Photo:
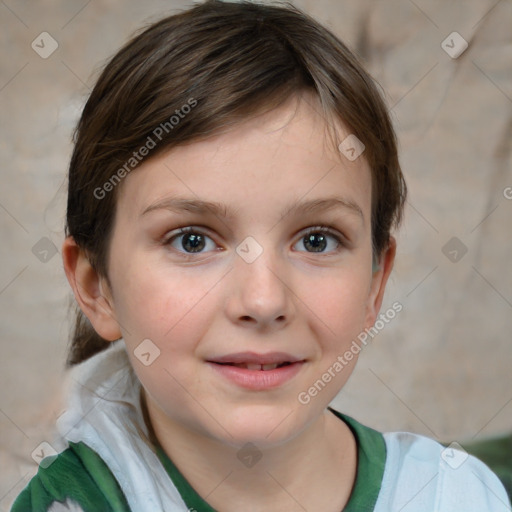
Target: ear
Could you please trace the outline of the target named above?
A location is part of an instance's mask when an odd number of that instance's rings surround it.
[[[367,310],[365,322],[365,328],[371,327],[375,322],[381,307],[388,278],[392,270],[396,253],[396,242],[395,238],[391,236],[387,247],[380,256],[377,263],[377,267],[373,269],[373,276],[367,303]]]
[[[113,341],[122,337],[114,312],[112,296],[105,278],[101,277],[90,263],[85,253],[76,243],[72,237],[66,237],[62,247],[62,254],[64,269],[69,283],[81,310],[90,321],[98,335],[109,341]]]

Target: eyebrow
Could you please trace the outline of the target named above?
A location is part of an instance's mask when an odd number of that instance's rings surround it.
[[[140,215],[141,217],[152,211],[163,209],[173,211],[177,213],[185,211],[198,214],[212,214],[218,217],[226,218],[233,216],[233,212],[230,212],[226,206],[220,203],[203,200],[177,197],[163,199],[152,204],[145,208]],[[293,203],[284,210],[281,216],[280,221],[291,215],[295,215],[299,213],[315,213],[342,208],[356,214],[364,221],[364,215],[360,206],[352,201],[338,197],[328,197],[330,198],[317,199]]]

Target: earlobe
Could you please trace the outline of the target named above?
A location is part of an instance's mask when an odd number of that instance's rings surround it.
[[[85,253],[76,243],[72,237],[66,237],[62,247],[62,254],[64,269],[69,283],[81,310],[90,321],[96,331],[103,339],[111,341],[117,340],[122,336],[115,315],[112,298],[106,285],[105,279],[100,276],[90,263]]]
[[[391,236],[387,247],[381,254],[378,262],[374,262],[372,270],[373,274],[371,287],[367,305],[367,313],[365,321],[365,328],[371,327],[374,323],[380,310],[382,303],[387,282],[393,267],[396,253],[396,240]]]

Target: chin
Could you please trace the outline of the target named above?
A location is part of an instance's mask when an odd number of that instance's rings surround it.
[[[261,449],[274,447],[285,443],[300,434],[312,420],[305,415],[306,408],[301,407],[289,408],[276,404],[257,404],[237,406],[232,412],[223,414],[222,425],[226,430],[215,429],[224,442],[238,448],[243,446],[247,443],[252,443]]]

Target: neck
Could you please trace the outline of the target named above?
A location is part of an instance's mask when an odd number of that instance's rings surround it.
[[[241,449],[191,430],[166,417],[162,419],[163,413],[149,402],[146,406],[147,419],[156,440],[197,493],[215,509],[227,512],[249,509],[253,511],[284,510],[290,511],[319,510],[338,512],[347,504],[355,480],[357,463],[357,450],[355,440],[348,426],[327,410],[300,434],[285,443],[266,449],[248,446]]]

